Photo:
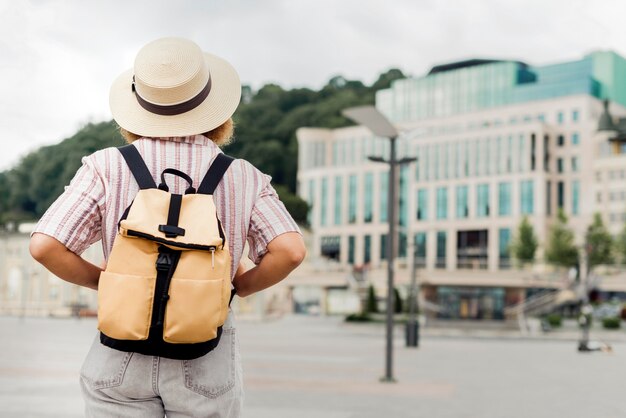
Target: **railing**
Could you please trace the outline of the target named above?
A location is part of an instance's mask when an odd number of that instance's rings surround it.
[[[483,270],[488,268],[488,258],[457,258],[457,269]]]

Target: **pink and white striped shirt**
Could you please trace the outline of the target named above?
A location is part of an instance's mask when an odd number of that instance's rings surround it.
[[[39,222],[34,231],[54,237],[76,254],[81,254],[92,244],[101,239],[105,260],[109,256],[117,230],[118,221],[139,190],[138,186],[120,152],[115,148],[108,148],[83,158],[81,167],[63,193],[49,208]],[[249,258],[257,265],[266,252],[268,243],[280,234],[288,232],[300,232],[298,227],[280,200],[270,183],[271,177],[262,173],[245,160],[237,159],[230,166],[214,193],[214,198],[219,218],[222,222],[227,238],[232,259],[232,271],[233,277],[242,256],[246,239],[250,246]],[[209,139],[201,135],[185,137],[157,138],[142,138],[133,142],[142,156],[157,184],[161,172],[167,168],[175,168],[189,174],[197,187],[213,160],[221,150]],[[183,193],[187,183],[178,177],[168,176],[168,184],[172,193]]]

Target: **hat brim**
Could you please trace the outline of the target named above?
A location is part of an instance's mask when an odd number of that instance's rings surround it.
[[[121,128],[138,135],[152,137],[187,136],[205,133],[219,126],[228,120],[234,113],[240,101],[241,93],[241,85],[239,77],[235,69],[226,61],[214,55],[205,52],[204,55],[210,72],[211,82],[211,89],[207,97],[199,106],[187,112],[176,115],[161,115],[149,112],[139,104],[131,87],[134,70],[130,69],[121,74],[114,82],[110,90],[109,104],[114,119]]]

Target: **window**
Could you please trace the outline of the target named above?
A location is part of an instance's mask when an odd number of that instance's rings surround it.
[[[399,177],[399,217],[398,221],[400,226],[407,226],[408,210],[409,186],[409,165],[404,165],[399,168],[400,173]]]
[[[503,182],[498,184],[498,214],[501,216],[511,216],[511,182]]]
[[[407,237],[406,233],[402,232],[399,232],[399,236],[397,254],[399,258],[406,258],[407,254]]]
[[[437,211],[437,219],[447,219],[448,200],[447,197],[447,187],[441,187],[437,189],[436,195]]]
[[[469,214],[468,197],[468,186],[456,186],[456,218],[459,219],[467,218]]]
[[[579,134],[577,133],[573,133],[571,138],[572,144],[573,145],[579,145],[580,139]]]
[[[521,181],[521,194],[520,198],[521,208],[521,213],[524,215],[529,215],[533,214],[534,208],[534,184],[532,180]]]
[[[560,180],[557,184],[557,207],[561,210],[564,206],[564,182]]]
[[[353,236],[349,236],[348,239],[348,264],[354,264],[355,252],[355,237]]]
[[[352,223],[356,223],[357,213],[357,175],[349,175],[349,191],[348,222],[352,224]]]
[[[481,184],[477,186],[477,217],[485,217],[489,216],[489,184]]]
[[[579,158],[576,156],[575,156],[571,158],[571,170],[574,172],[578,172],[579,170]]]
[[[383,234],[381,235],[380,246],[380,259],[382,260],[386,260],[387,258],[387,234]]]
[[[557,158],[557,172],[559,173],[563,173],[564,169],[563,164],[563,159],[561,158]]]
[[[373,182],[374,178],[373,173],[366,173],[364,181],[364,223],[371,223],[373,218],[373,193],[374,187]]]
[[[549,172],[550,168],[550,163],[549,142],[549,136],[545,135],[543,139],[543,167],[544,171]]]
[[[335,188],[334,211],[334,225],[341,225],[342,221],[341,216],[341,206],[343,194],[342,191],[342,180],[343,180],[341,176],[335,176]]]
[[[437,246],[436,259],[436,263],[435,268],[446,268],[446,231],[437,231]]]
[[[417,195],[417,220],[424,220],[428,219],[428,193],[427,189],[419,189]]]
[[[499,268],[510,268],[510,252],[511,234],[511,230],[507,228],[499,228]]]
[[[572,111],[572,122],[578,122],[579,118],[579,111],[576,109]]]
[[[371,235],[365,235],[364,238],[364,263],[366,264],[370,262],[371,260]]]
[[[386,171],[380,174],[380,183],[379,188],[380,192],[379,196],[380,202],[380,222],[387,222],[388,212],[387,214],[388,208],[388,193],[389,173]]]
[[[557,140],[557,144],[560,148],[561,147],[565,144],[564,135],[560,134],[562,135],[558,135]]]
[[[572,215],[578,215],[579,213],[579,201],[580,187],[580,183],[577,179],[572,182]]]
[[[550,216],[552,211],[552,206],[551,193],[552,195],[551,188],[551,181],[547,181],[546,184],[546,213],[549,217]]]
[[[325,176],[323,179],[322,177],[321,192],[321,205],[320,222],[321,226],[327,226],[327,203],[328,205],[327,198],[328,180]]]
[[[313,203],[315,200],[315,181],[316,180],[312,179],[308,182],[308,202],[309,207],[307,219],[309,225],[313,225],[314,219],[314,208]]]
[[[535,133],[531,134],[531,153],[530,157],[531,161],[531,171],[535,171],[536,163],[536,138]]]
[[[558,124],[563,124],[564,120],[564,116],[563,112],[558,112],[557,116],[557,120]]]
[[[426,267],[426,232],[419,232],[414,235],[415,254],[414,252],[415,258],[414,262],[416,263],[416,267]]]

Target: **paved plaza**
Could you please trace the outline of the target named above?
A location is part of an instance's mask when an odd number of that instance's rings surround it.
[[[626,417],[626,396],[623,389],[626,376],[626,342],[615,341],[613,354],[597,353],[579,354],[575,349],[575,342],[567,340],[524,339],[483,334],[478,338],[470,336],[450,337],[427,331],[419,349],[405,349],[399,328],[396,341],[395,368],[398,384],[384,384],[377,382],[383,371],[384,328],[380,325],[343,323],[339,318],[324,318],[292,316],[266,322],[240,321],[237,325],[244,362],[247,418],[378,418],[382,417],[493,418],[552,417],[588,418]],[[95,321],[91,319],[70,319],[0,318],[0,417],[81,417],[83,407],[78,384],[78,370],[95,333]]]

